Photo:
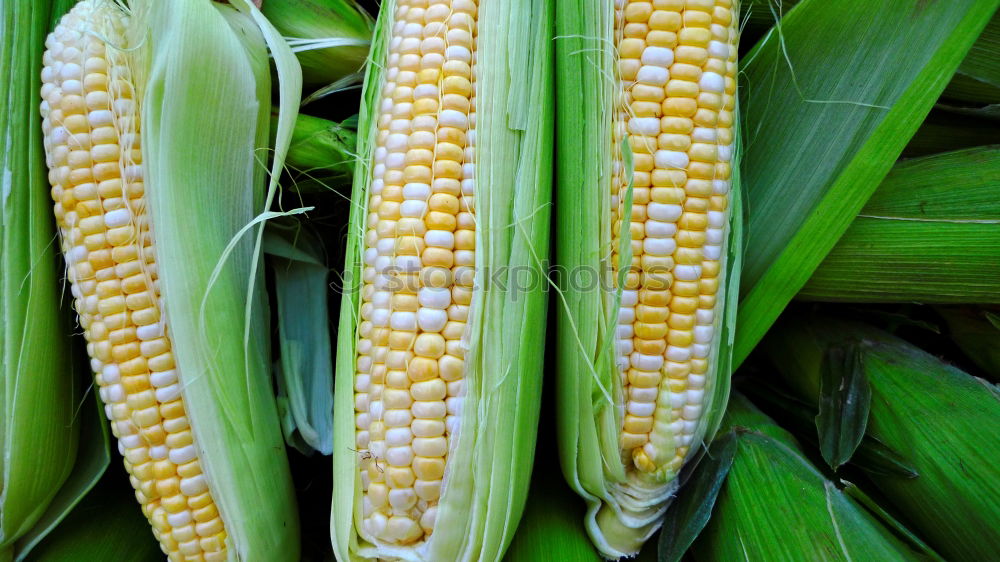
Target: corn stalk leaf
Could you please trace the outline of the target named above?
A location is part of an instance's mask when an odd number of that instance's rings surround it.
[[[968,302],[1000,302],[1000,198],[996,196],[1000,183],[1000,146],[971,149],[904,161],[895,166],[837,244],[816,270],[797,298],[809,300],[861,302],[927,302],[931,303]]]
[[[849,460],[861,442],[866,430],[871,399],[871,392],[865,375],[862,358],[863,349],[857,344],[849,343],[843,346],[831,347],[826,350],[822,365],[818,412],[815,419],[821,454],[830,467],[836,469]]]
[[[328,271],[318,240],[305,229],[294,227],[280,228],[273,222],[265,233],[263,250],[270,256],[269,262],[274,275],[277,310],[279,355],[277,379],[279,383],[278,408],[282,416],[286,442],[307,454],[315,451],[328,456],[332,451],[333,395],[333,371],[327,300],[329,288],[327,283]]]
[[[715,439],[698,466],[698,469],[680,492],[671,510],[667,512],[658,539],[658,562],[678,562],[707,524],[710,518],[719,493],[732,465],[738,446],[738,438],[736,433],[730,432]]]
[[[746,97],[743,104],[744,168],[749,214],[746,254],[734,363],[740,364],[830,250],[885,175],[999,4],[996,0],[967,0],[931,3],[902,0],[828,2],[821,0],[806,0],[796,5],[745,59]]]

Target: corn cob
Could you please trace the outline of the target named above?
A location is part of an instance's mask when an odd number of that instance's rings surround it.
[[[214,328],[212,324],[184,322],[199,312],[167,294],[179,283],[200,286],[209,276],[196,274],[172,279],[166,271],[175,267],[170,216],[164,211],[161,194],[181,202],[168,176],[189,172],[171,166],[175,140],[200,125],[169,121],[170,100],[157,105],[157,89],[171,83],[170,68],[161,55],[181,62],[188,53],[172,51],[175,29],[194,42],[216,32],[225,46],[238,45],[232,52],[216,53],[221,63],[244,69],[253,81],[267,75],[261,35],[255,54],[234,35],[238,13],[203,0],[184,0],[168,7],[132,2],[129,9],[109,0],[83,0],[66,15],[46,41],[42,75],[42,124],[55,215],[75,304],[97,385],[137,498],[162,549],[171,560],[222,560],[244,556],[294,556],[294,515],[289,516],[290,484],[285,458],[269,449],[281,437],[271,425],[275,410],[266,390],[253,389],[256,369],[267,368],[266,350],[242,351],[235,364],[225,367],[201,359],[207,354],[227,357],[226,345],[244,346],[238,334],[220,347],[218,335],[193,348],[187,344],[184,326],[195,325],[194,333]],[[261,410],[226,419],[238,431],[248,415],[260,420],[247,426],[260,442],[239,452],[214,448],[228,437],[216,412],[190,403],[198,392],[212,394],[218,377],[235,377],[236,395],[251,401],[260,397]],[[277,492],[273,515],[244,514],[254,497],[232,497],[231,486],[247,483],[228,472],[258,445],[272,459],[261,465]],[[249,179],[261,176],[252,167],[255,139],[266,138],[267,95],[241,117],[250,123],[231,141],[234,166],[246,165],[230,178],[212,177],[225,187],[247,190]],[[262,90],[255,81],[246,82],[242,91],[227,77],[214,77],[235,90],[227,94],[240,101]],[[222,301],[203,298],[201,314],[218,313]],[[233,281],[226,268],[216,287],[246,289]],[[193,191],[204,187],[197,168],[206,164],[192,161]],[[205,240],[205,247],[221,253],[207,257],[209,270],[222,253],[215,240]],[[158,133],[164,117],[174,129],[175,139]],[[268,522],[281,528],[254,536],[256,525]],[[206,105],[204,119],[211,119],[219,105]],[[225,304],[242,311],[242,297]],[[225,214],[220,214],[217,223],[229,227]],[[226,240],[236,232],[215,231]]]
[[[659,0],[652,2],[626,0],[618,3],[580,2],[575,10],[594,13],[591,24],[567,15],[560,37],[607,38],[615,51],[567,40],[563,57],[578,58],[586,50],[590,60],[571,63],[559,76],[567,81],[574,72],[595,73],[593,51],[603,50],[597,68],[619,79],[610,85],[600,82],[580,93],[560,97],[574,120],[581,109],[606,124],[587,128],[565,122],[564,153],[584,156],[560,161],[565,212],[560,220],[570,247],[560,246],[560,263],[572,272],[577,267],[610,270],[610,290],[573,296],[564,312],[562,350],[563,422],[580,442],[564,448],[563,461],[572,485],[592,503],[587,525],[601,552],[613,557],[634,553],[657,526],[656,522],[674,490],[681,467],[692,458],[715,423],[705,412],[722,408],[728,384],[724,353],[720,358],[723,301],[727,290],[727,245],[733,175],[738,18],[735,4],[728,0]],[[592,222],[611,226],[578,247],[578,224]],[[577,448],[599,447],[607,475],[594,458],[582,459]],[[598,309],[606,311],[607,325],[592,329]],[[595,415],[603,416],[594,428],[577,428]],[[601,185],[606,194],[579,189]],[[593,390],[582,378],[600,382]]]
[[[124,38],[126,16],[104,11],[114,9],[94,2],[81,2],[65,17],[47,40],[43,73],[42,114],[55,213],[68,266],[67,272],[101,396],[140,503],[165,551],[223,561],[226,533],[200,464],[184,405],[168,330],[161,313],[157,265],[145,204],[139,115],[132,75],[121,51],[101,38]]]
[[[432,532],[447,457],[448,439],[456,432],[456,416],[461,409],[466,329],[471,301],[475,259],[474,177],[475,147],[475,73],[474,52],[476,4],[470,0],[456,0],[449,5],[398,4],[397,19],[404,22],[397,48],[390,52],[390,64],[383,102],[394,106],[380,118],[375,154],[365,255],[366,274],[359,331],[356,411],[357,447],[372,454],[361,462],[362,477],[371,511],[363,522],[367,532],[378,539],[404,544],[424,538]],[[403,287],[394,291],[375,276],[390,276],[392,265],[398,266]],[[425,29],[432,26],[443,27],[439,35]],[[388,465],[384,470],[377,465],[383,458]],[[414,283],[405,282],[412,271]]]
[[[405,0],[382,4],[359,129],[359,152],[366,157],[357,173],[346,271],[359,273],[360,286],[344,292],[336,397],[346,408],[335,408],[335,449],[335,499],[332,529],[337,556],[396,557],[407,559],[495,559],[503,551],[523,506],[528,467],[506,466],[511,457],[529,458],[538,404],[539,363],[541,318],[522,329],[520,319],[544,314],[539,258],[545,254],[550,157],[546,127],[551,118],[546,37],[549,9],[545,2],[477,3],[473,0],[433,1]],[[511,280],[520,267],[534,275],[534,286],[507,289],[483,278],[483,271],[504,272]],[[488,490],[493,479],[510,480],[502,505]],[[486,439],[481,434],[498,415],[512,427]],[[528,89],[504,70],[512,59],[521,61],[516,74],[537,85]],[[522,35],[505,31],[508,19],[522,27]],[[518,106],[507,94],[524,96],[530,107]],[[342,412],[354,409],[350,422]]]

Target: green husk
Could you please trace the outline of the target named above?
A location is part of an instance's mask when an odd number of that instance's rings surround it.
[[[710,520],[711,514],[719,494],[732,466],[738,444],[736,434],[730,433],[713,440],[710,451],[699,465],[699,471],[680,492],[672,508],[667,513],[659,533],[657,544],[657,557],[660,562],[678,562]]]
[[[743,0],[741,9],[746,14],[743,32],[745,35],[758,36],[764,33],[771,28],[801,0]]]
[[[786,427],[791,428],[805,445],[808,451],[820,448],[820,439],[823,433],[817,422],[819,404],[809,403],[782,390],[769,385],[761,385],[754,379],[746,379],[738,389],[767,411],[780,416],[779,421]],[[856,466],[866,471],[894,475],[906,478],[914,478],[919,476],[916,470],[901,453],[895,451],[868,435],[863,435],[851,458]],[[864,421],[867,425],[867,416]]]
[[[478,9],[476,117],[476,275],[466,363],[463,411],[457,436],[453,438],[433,536],[419,547],[375,546],[360,536],[362,498],[358,462],[362,453],[356,452],[353,390],[368,191],[383,72],[395,6],[392,0],[383,2],[372,48],[359,119],[359,160],[354,179],[335,372],[332,537],[335,555],[343,561],[381,556],[412,560],[498,560],[510,541],[522,511],[529,485],[542,378],[546,303],[545,266],[548,250],[552,155],[552,4],[546,0],[520,0],[482,4]]]
[[[616,75],[613,29],[614,3],[601,0],[577,0],[558,3],[556,25],[558,115],[557,248],[557,383],[560,456],[564,475],[571,487],[587,501],[586,528],[599,551],[608,558],[634,555],[658,527],[663,513],[681,480],[666,469],[646,475],[627,471],[620,449],[622,386],[613,346],[621,295],[612,279],[610,205],[612,158],[611,121],[619,84],[611,78]],[[716,320],[716,336],[710,356],[713,360],[706,380],[704,415],[697,428],[692,450],[713,436],[720,421],[729,391],[730,360],[742,242],[742,207],[739,172],[740,134],[736,129],[728,237],[722,264]],[[627,263],[628,242],[623,235],[622,263]],[[629,168],[630,151],[624,150],[625,168]],[[694,466],[700,453],[694,453],[687,463]]]
[[[793,437],[762,413],[742,395],[734,393],[717,444],[729,436],[737,439],[737,451],[715,504],[712,517],[688,553],[695,560],[798,560],[807,552],[812,560],[896,560],[937,559],[936,555],[903,530],[885,514],[870,511],[858,499],[850,484],[829,478],[810,463]]]
[[[315,235],[299,224],[271,222],[265,234],[264,247],[273,274],[277,304],[278,336],[280,355],[276,367],[279,386],[278,407],[286,442],[305,454],[317,451],[324,455],[332,454],[333,367],[327,298],[329,273],[321,245]]]
[[[943,317],[947,325],[947,334],[970,360],[983,371],[984,375],[1000,382],[1000,309],[995,308],[941,306],[935,308],[936,312]]]
[[[1000,88],[1000,61],[997,57],[1000,52],[1000,14],[995,13],[981,33],[970,51],[960,66],[958,72],[972,77]]]
[[[864,373],[873,392],[866,434],[904,455],[920,476],[913,478],[892,474],[868,473],[872,483],[925,540],[946,558],[961,560],[989,560],[1000,548],[1000,530],[995,523],[1000,515],[1000,471],[995,460],[1000,457],[1000,427],[988,421],[1000,418],[1000,391],[991,384],[971,376],[897,338],[863,324],[824,317],[787,316],[775,328],[764,345],[783,381],[807,401],[816,401],[821,357],[827,349],[856,342],[861,346]]]
[[[125,474],[117,468],[109,472],[69,513],[64,520],[37,545],[25,559],[31,562],[61,562],[70,560],[91,561],[111,560],[148,561],[163,559],[163,555],[156,541],[148,531],[148,522],[135,507],[135,501]]]
[[[1000,102],[1000,87],[984,82],[963,74],[957,72],[942,95],[950,100],[968,104],[995,104]]]
[[[748,210],[746,259],[741,285],[741,301],[734,364],[741,363],[835,244],[889,170],[1000,2],[993,0],[964,0],[960,2],[891,2],[803,0],[744,58],[743,72],[745,151],[744,167]]]
[[[64,520],[102,478],[111,462],[110,434],[103,406],[98,397],[91,394],[84,396],[77,412],[78,422],[80,429],[80,443],[72,471],[44,512],[27,533],[21,536],[14,545],[14,560],[19,562],[28,556],[38,544],[63,524]],[[92,376],[89,370],[78,369],[73,378],[81,380]],[[73,359],[87,357],[80,349],[74,349]]]
[[[597,562],[601,559],[580,523],[584,513],[584,505],[563,480],[555,468],[557,461],[557,451],[554,445],[546,449],[539,449],[524,515],[504,560],[508,562],[543,562],[557,555],[560,562]]]
[[[227,546],[231,560],[294,560],[299,550],[298,526],[294,495],[271,386],[267,308],[260,249],[263,221],[275,214],[265,212],[273,200],[279,172],[287,150],[300,93],[300,70],[287,45],[248,0],[237,0],[230,6],[204,0],[176,0],[169,3],[133,0],[132,42],[139,47],[130,53],[142,111],[142,142],[147,203],[156,247],[163,313],[169,319],[173,350],[199,458],[227,532]],[[268,49],[276,62],[280,109],[269,185],[266,162],[271,95]]]
[[[38,112],[39,71],[52,8],[51,2],[1,2],[0,11],[0,75],[7,87],[0,99],[0,259],[0,445],[0,559],[9,559],[13,542],[28,531],[43,514],[72,469],[76,455],[79,428],[77,408],[81,397],[70,357],[68,310],[62,309],[60,275],[56,254],[59,250],[48,187]]]
[[[323,86],[360,71],[366,59],[373,27],[373,21],[366,11],[353,0],[268,0],[262,3],[262,11],[271,23],[290,43],[302,67],[304,83],[311,87]]]
[[[806,300],[865,302],[1000,303],[1000,199],[996,196],[1000,183],[1000,148],[994,145],[904,161],[895,166],[834,248],[827,256],[797,297]]]
[[[299,113],[297,117],[288,154],[285,164],[293,180],[288,186],[300,193],[323,192],[351,185],[355,161],[354,153],[357,142],[356,130],[347,125],[347,121],[339,123]],[[271,123],[277,123],[274,116]]]
[[[566,483],[558,469],[559,457],[557,428],[555,424],[556,397],[553,391],[554,374],[549,370],[545,375],[538,439],[532,474],[532,479],[525,511],[512,542],[504,557],[504,562],[547,562],[557,553],[560,562],[599,562],[601,558],[580,522],[585,514],[585,504]]]
[[[86,355],[79,342],[66,338],[70,332],[69,323],[65,320],[72,314],[68,306],[61,306],[59,319],[65,331],[48,343],[49,349],[65,354],[59,358],[63,366],[58,382],[47,390],[71,385],[77,388],[71,427],[62,428],[67,431],[75,431],[79,428],[79,446],[75,445],[77,439],[74,435],[74,445],[66,451],[66,462],[72,462],[72,469],[47,505],[37,505],[39,509],[43,508],[34,524],[12,545],[13,560],[24,560],[34,547],[54,529],[99,480],[110,463],[109,432],[101,403],[95,394],[78,390],[89,385],[92,376],[85,364]],[[51,4],[49,29],[72,7],[75,0],[54,0]],[[35,129],[37,116],[33,115],[33,121],[27,125],[30,139],[35,141],[29,150],[38,151],[37,138],[31,136]],[[40,220],[35,226],[53,232],[52,221],[47,226]],[[39,15],[44,15],[48,7],[48,3],[38,3]],[[36,194],[47,191],[47,182],[42,181]],[[32,71],[31,88],[37,88],[36,77]],[[0,553],[0,558],[10,555],[10,546]],[[63,303],[68,303],[70,297],[65,295]],[[44,199],[48,204],[51,211],[51,201]],[[43,446],[37,441],[33,447]]]

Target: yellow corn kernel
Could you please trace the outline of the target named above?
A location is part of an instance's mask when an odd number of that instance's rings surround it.
[[[649,472],[680,467],[688,453],[693,431],[690,424],[668,444],[652,435],[654,428],[679,420],[684,407],[658,407],[657,395],[664,392],[684,392],[686,378],[706,372],[705,347],[713,339],[713,315],[698,312],[715,310],[724,222],[719,219],[728,206],[732,133],[732,113],[729,99],[735,89],[735,64],[729,64],[736,37],[731,3],[712,0],[656,0],[651,3],[625,0],[615,18],[622,27],[618,47],[622,107],[616,111],[615,142],[627,140],[633,151],[633,203],[630,221],[619,220],[624,208],[613,209],[612,254],[616,253],[626,227],[631,238],[633,271],[628,272],[623,289],[631,296],[623,297],[620,321],[631,325],[628,338],[619,346],[632,352],[620,355],[628,400],[622,433],[623,458],[630,458],[635,471]],[[627,184],[618,177],[612,187],[612,195],[623,202]],[[701,406],[697,393],[681,396],[690,412]],[[641,25],[650,30],[643,39],[629,35]],[[660,117],[658,127],[651,121],[629,119]],[[630,391],[656,387],[656,393]]]

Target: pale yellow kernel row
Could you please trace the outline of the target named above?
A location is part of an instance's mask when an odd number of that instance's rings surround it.
[[[385,70],[369,197],[355,383],[356,439],[364,496],[362,529],[369,539],[394,544],[414,544],[429,537],[433,531],[450,442],[461,407],[464,370],[464,344],[475,266],[474,168],[475,124],[475,3],[467,0],[448,2],[411,1],[397,3]]]
[[[621,441],[623,453],[639,471],[678,470],[690,449],[704,397],[704,379],[710,368],[709,352],[715,333],[714,323],[730,184],[735,103],[736,33],[732,3],[712,0],[623,1],[617,5],[615,15],[621,97],[612,132],[614,147],[626,140],[632,152],[633,170],[625,170],[620,149],[616,149],[612,181],[612,264],[619,265],[620,234],[628,232],[632,259],[624,280],[624,291],[617,329],[618,357],[626,399]],[[631,207],[625,216],[625,190],[631,188]],[[669,436],[657,429],[663,422],[670,428]]]

